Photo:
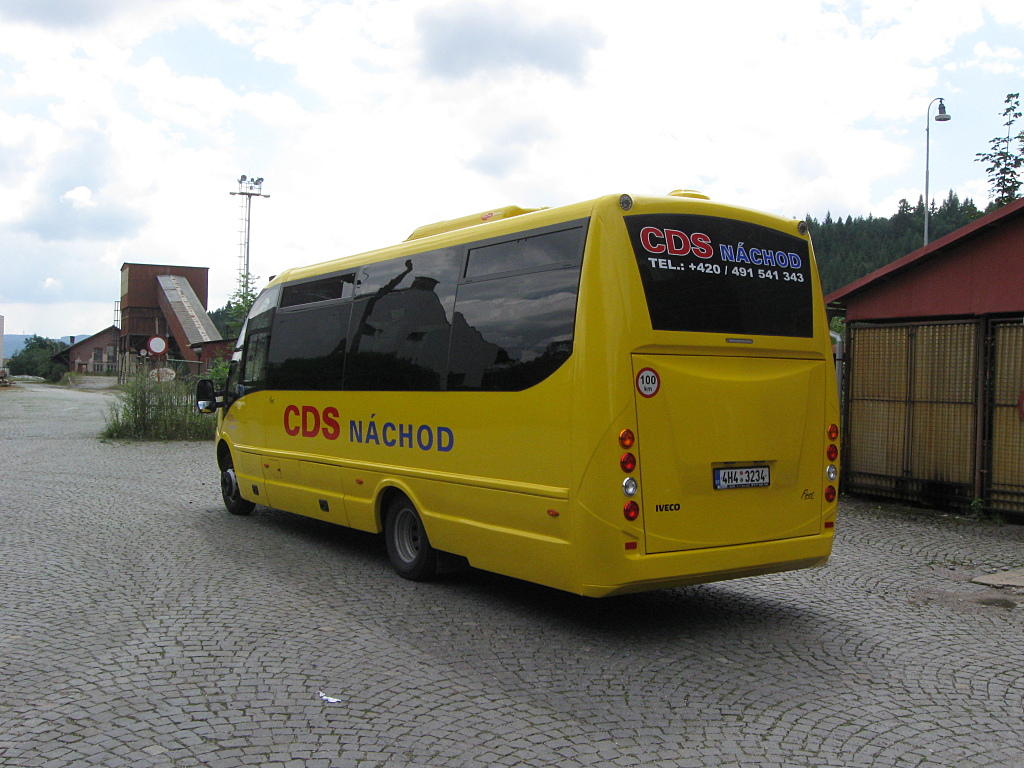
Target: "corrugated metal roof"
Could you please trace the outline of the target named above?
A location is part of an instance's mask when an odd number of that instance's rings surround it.
[[[186,278],[173,275],[162,275],[157,277],[160,288],[173,311],[186,335],[189,345],[221,340],[220,334]]]

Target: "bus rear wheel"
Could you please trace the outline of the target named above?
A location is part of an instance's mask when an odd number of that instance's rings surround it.
[[[437,551],[431,546],[419,515],[411,501],[406,496],[398,496],[389,504],[384,527],[385,542],[390,562],[395,571],[404,578],[415,581],[424,581],[433,577],[437,570]]]
[[[248,515],[254,510],[254,503],[241,497],[237,479],[230,456],[228,457],[226,463],[221,472],[221,488],[223,501],[228,512],[234,515]]]

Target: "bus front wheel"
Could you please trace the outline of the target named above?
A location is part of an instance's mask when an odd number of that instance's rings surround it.
[[[411,501],[404,496],[398,496],[389,505],[384,527],[385,541],[389,559],[396,572],[404,578],[416,581],[428,580],[435,575],[437,567],[437,551],[431,546],[419,515]]]
[[[228,457],[226,463],[221,472],[221,488],[223,501],[227,511],[234,515],[248,515],[254,510],[254,503],[241,497],[237,479],[230,456]]]

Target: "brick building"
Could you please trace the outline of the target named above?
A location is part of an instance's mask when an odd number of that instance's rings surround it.
[[[113,325],[96,334],[77,341],[72,337],[70,346],[53,356],[53,359],[67,366],[71,373],[114,374],[118,369],[118,349],[120,337],[120,329]]]
[[[125,263],[121,266],[121,294],[120,305],[121,331],[119,347],[124,366],[148,354],[150,340],[158,336],[166,345],[165,359],[183,361],[197,372],[203,371],[210,360],[228,355],[230,343],[222,339],[207,312],[208,292],[208,267],[197,267]]]

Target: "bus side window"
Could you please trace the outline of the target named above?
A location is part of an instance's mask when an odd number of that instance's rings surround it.
[[[250,332],[246,342],[244,357],[244,369],[242,377],[242,385],[246,391],[261,388],[266,385],[267,355],[270,335],[268,331]]]
[[[353,294],[354,273],[332,275],[328,277],[286,285],[282,288],[280,307],[288,307],[338,299],[351,299]]]
[[[471,389],[501,391],[518,391],[535,385],[556,371],[571,354],[579,276],[578,269],[564,269],[501,278],[460,286],[452,338],[448,384],[449,389]]]
[[[471,248],[467,262],[465,279],[481,279],[489,276],[528,271],[539,271],[544,269],[563,268],[579,265],[582,254],[582,228],[577,227]]]
[[[397,258],[362,268],[357,278],[357,297],[354,303],[349,328],[350,345],[345,370],[345,390],[364,390],[436,391],[443,388],[447,365],[452,313],[458,276],[462,266],[462,248],[449,249]]]
[[[585,227],[575,226],[570,228],[469,249],[465,281],[460,285],[455,308],[447,385],[449,389],[505,391],[517,391],[533,386],[551,375],[571,356]]]
[[[267,385],[272,388],[286,390],[341,390],[345,359],[346,337],[352,303],[348,301],[330,301],[279,309],[275,316],[268,354]]]
[[[232,354],[229,365],[224,394],[225,401],[229,406],[240,395],[239,388],[240,365],[242,354],[242,349],[236,349]]]
[[[270,336],[270,331],[275,310],[271,308],[256,315],[250,315],[246,322],[246,334],[242,359],[241,390],[248,391],[266,386],[267,358]]]

